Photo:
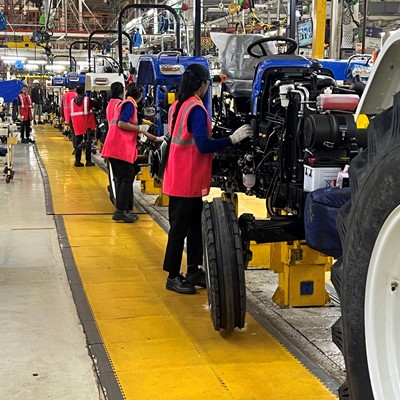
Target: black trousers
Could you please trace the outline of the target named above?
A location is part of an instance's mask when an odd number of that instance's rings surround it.
[[[187,240],[187,266],[202,265],[203,261],[202,235],[201,220],[203,201],[201,197],[189,198],[177,197],[169,196],[169,216],[170,228],[168,236],[168,240],[163,267],[164,270],[174,274],[179,274],[181,266],[185,237]]]
[[[21,123],[21,132],[20,134],[21,140],[30,138],[31,126],[31,120],[23,120]]]
[[[108,158],[111,164],[114,176],[115,185],[116,193],[116,209],[121,210],[131,211],[133,208],[133,184],[136,173],[135,165],[126,161],[121,160],[112,158]]]
[[[81,161],[82,153],[82,149],[79,148],[78,145],[81,144],[84,138],[84,135],[77,135],[73,134],[72,138],[73,140],[73,144],[75,152],[75,159],[78,163],[79,162]],[[91,143],[90,141],[89,146],[85,151],[85,154],[86,162],[91,161]]]

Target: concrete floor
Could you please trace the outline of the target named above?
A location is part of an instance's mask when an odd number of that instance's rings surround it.
[[[42,400],[46,399],[69,400],[96,400],[104,398],[99,389],[93,363],[87,351],[85,336],[73,302],[61,255],[55,223],[52,215],[46,215],[43,180],[32,144],[18,144],[13,147],[15,171],[14,179],[7,185],[3,175],[0,180],[0,213],[1,217],[0,234],[1,249],[0,254],[0,314],[1,318],[0,331],[0,373],[1,377],[0,392],[0,399],[9,400]],[[2,163],[7,159],[1,158]]]

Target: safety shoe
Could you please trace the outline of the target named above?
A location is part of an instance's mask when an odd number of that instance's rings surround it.
[[[166,289],[173,291],[180,294],[195,294],[196,292],[196,288],[186,280],[182,274],[181,274],[176,277],[172,279],[171,278],[167,278],[166,287]]]
[[[203,269],[199,269],[199,270],[193,273],[187,273],[185,277],[187,281],[188,282],[192,285],[195,286],[199,286],[203,288],[206,288],[206,280],[205,273]]]
[[[136,215],[132,214],[131,215],[129,211],[118,210],[114,212],[112,219],[115,221],[122,221],[128,223],[133,223],[135,222],[140,218]]]
[[[77,167],[82,167],[85,165],[83,163],[79,161],[80,162],[76,161],[75,160],[74,166]]]
[[[95,163],[91,161],[87,161],[86,164],[87,167],[93,166],[97,165]]]
[[[35,143],[35,140],[33,139],[28,139],[28,142],[31,143]]]

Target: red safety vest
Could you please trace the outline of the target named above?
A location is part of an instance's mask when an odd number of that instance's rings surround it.
[[[137,158],[138,153],[137,146],[137,142],[138,132],[124,130],[118,127],[118,123],[123,105],[128,102],[132,103],[134,107],[134,112],[129,121],[129,123],[136,125],[138,124],[137,115],[137,105],[134,99],[129,96],[127,99],[120,103],[117,107],[112,120],[109,123],[109,129],[107,135],[101,154],[103,158],[113,158],[133,163]]]
[[[23,121],[27,121],[32,120],[31,100],[30,96],[29,95],[25,95],[21,93],[20,95],[19,93],[20,107],[20,114],[23,118]]]
[[[106,111],[106,116],[107,120],[109,123],[110,124],[113,119],[115,113],[118,106],[118,105],[122,103],[122,100],[118,98],[111,98],[107,106]]]
[[[168,159],[165,170],[163,180],[163,193],[173,196],[180,197],[199,197],[208,195],[210,190],[213,154],[201,154],[196,145],[193,134],[189,132],[187,122],[190,111],[196,106],[201,106],[205,111],[208,114],[202,102],[198,97],[193,96],[184,102],[179,110],[172,135]],[[169,130],[171,133],[172,116],[178,103],[176,102],[170,107],[169,120]],[[212,135],[210,119],[207,118],[208,130],[209,138]]]
[[[71,123],[70,119],[71,109],[71,102],[74,98],[76,96],[76,92],[74,91],[68,91],[63,95],[61,105],[62,114],[61,114],[64,118],[66,124],[70,124]]]
[[[96,126],[94,115],[92,109],[90,109],[90,100],[86,95],[83,102],[79,107],[75,102],[75,98],[71,100],[70,107],[71,105],[71,112],[70,116],[72,121],[73,126],[75,135],[82,135],[87,133],[87,129],[95,130]]]

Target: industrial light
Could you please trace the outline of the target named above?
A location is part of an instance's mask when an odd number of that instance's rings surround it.
[[[18,60],[23,61],[24,61],[28,58],[27,57],[15,56],[10,56],[4,55],[6,56],[1,56],[1,60],[9,62],[12,61],[10,62],[14,61],[14,62]]]
[[[28,63],[29,64],[44,65],[48,64],[48,61],[42,60],[29,60],[27,61]]]

